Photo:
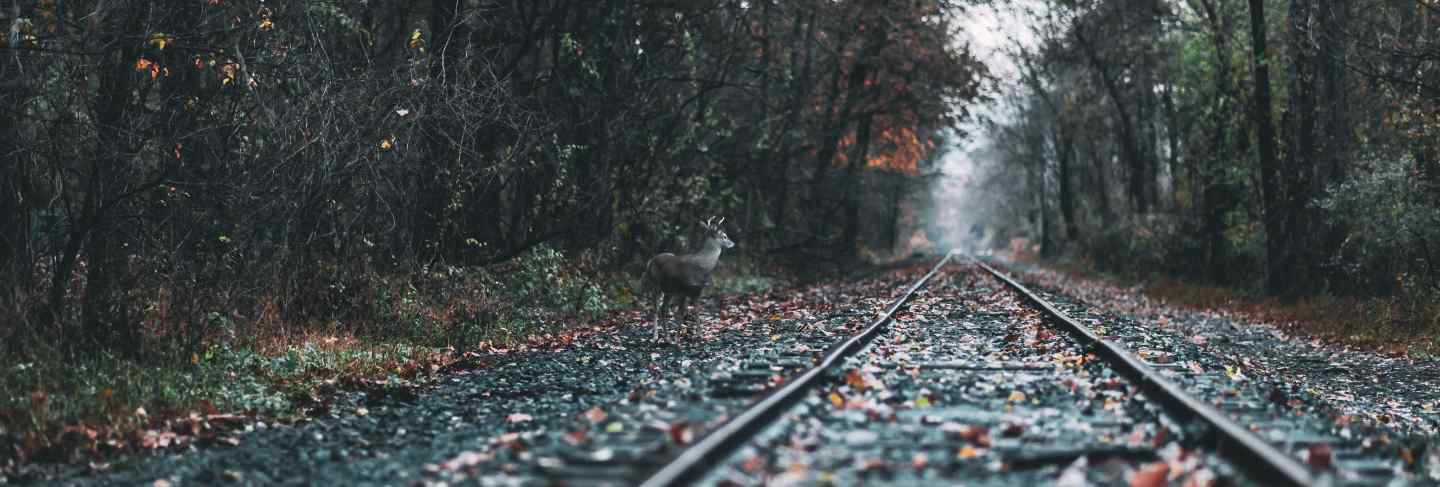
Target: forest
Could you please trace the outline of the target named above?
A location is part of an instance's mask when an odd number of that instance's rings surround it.
[[[1,69],[5,91],[0,206],[6,343],[61,339],[67,346],[142,353],[158,338],[198,348],[221,322],[370,325],[385,320],[386,294],[422,286],[404,281],[503,264],[538,253],[554,253],[589,272],[635,265],[662,249],[679,247],[698,220],[727,215],[747,249],[856,253],[860,239],[888,249],[896,216],[887,204],[913,193],[929,169],[945,131],[964,116],[963,102],[976,98],[985,69],[950,39],[954,26],[944,1],[909,2],[902,10],[883,2],[589,2],[268,2],[221,0],[178,2],[8,2],[10,35]],[[447,321],[485,321],[486,303],[471,302],[473,314]]]
[[[14,0],[0,3],[0,19],[8,29],[0,50],[0,361],[5,365],[0,436],[42,442],[64,419],[103,418],[147,404],[152,412],[185,410],[200,401],[225,409],[282,409],[297,402],[289,393],[349,373],[406,377],[480,346],[506,346],[583,324],[611,309],[633,306],[645,258],[694,246],[700,221],[720,215],[755,267],[780,254],[840,261],[887,253],[917,225],[900,203],[923,197],[945,138],[979,96],[986,70],[955,38],[957,4],[942,0],[904,2],[761,1],[415,0],[266,2],[257,0],[117,1]],[[216,392],[240,376],[246,392]]]
[[[1007,49],[1016,65],[1002,111],[987,124],[988,141],[973,148],[972,159],[984,161],[980,181],[995,227],[1035,241],[1042,256],[1069,256],[1111,272],[1165,276],[1287,299],[1314,296],[1375,300],[1398,310],[1394,321],[1378,319],[1376,325],[1435,330],[1440,323],[1440,273],[1436,272],[1440,220],[1439,99],[1440,7],[1427,1],[1305,0],[1093,1],[1009,3],[1013,15],[1034,20],[1028,29],[1012,37]]]
[[[372,0],[367,2],[227,0],[7,0],[0,7],[0,264],[0,448],[32,453],[77,419],[121,430],[193,408],[280,412],[312,400],[315,387],[385,387],[442,369],[472,351],[550,339],[642,305],[638,277],[650,255],[694,247],[706,218],[721,217],[737,248],[725,257],[731,290],[764,288],[775,274],[805,274],[904,257],[935,236],[936,198],[947,156],[962,152],[975,166],[963,220],[987,226],[999,248],[1012,238],[1034,240],[1037,256],[1108,273],[1172,278],[1256,296],[1358,300],[1388,313],[1375,322],[1424,337],[1440,325],[1440,6],[1429,0]],[[1006,54],[1016,62],[1013,76],[1000,76],[964,41],[968,11],[1002,9],[1021,19]]]

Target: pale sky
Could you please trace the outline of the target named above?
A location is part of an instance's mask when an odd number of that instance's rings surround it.
[[[972,149],[986,145],[986,132],[976,125],[965,127],[969,140],[958,141],[957,148],[946,153],[940,165],[944,177],[938,178],[932,187],[933,207],[928,221],[939,234],[938,244],[943,248],[969,248],[980,243],[970,241],[970,225],[987,220],[984,216],[995,210],[995,202],[976,186],[981,165],[970,159]],[[969,42],[973,54],[987,65],[992,75],[999,79],[997,84],[985,88],[990,91],[1003,90],[1013,85],[1018,76],[1018,68],[1005,51],[1013,49],[1014,38],[1033,46],[1034,36],[1026,17],[1017,12],[1019,7],[1045,0],[1012,0],[1009,7],[988,5],[973,7],[960,16],[959,23],[964,29],[957,42]],[[970,106],[971,113],[994,119],[1004,119],[1004,107],[1001,101],[992,101]]]

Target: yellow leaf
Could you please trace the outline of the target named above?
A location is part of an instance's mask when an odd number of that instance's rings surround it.
[[[845,401],[844,397],[837,392],[831,392],[828,397],[830,401],[835,407],[840,408],[844,407]]]
[[[191,362],[193,364],[198,364],[200,361],[198,354],[196,354],[192,353]]]
[[[265,18],[260,21],[259,26],[259,30],[269,30],[273,28],[273,22],[269,18]]]
[[[915,401],[915,408],[926,408],[931,406],[931,402],[928,396],[923,395],[918,397]]]
[[[171,37],[162,33],[151,34],[148,42],[151,46],[161,50],[165,49],[171,40]]]
[[[977,457],[982,453],[978,450],[969,445],[964,445],[958,453],[958,457],[962,459],[967,459]]]
[[[380,147],[383,150],[388,150],[394,147],[394,136],[392,135],[381,140]]]
[[[1008,396],[1008,401],[1013,402],[1022,402],[1026,400],[1026,395],[1022,392],[1018,391],[1014,391]]]
[[[238,75],[238,71],[239,67],[238,64],[232,63],[228,63],[221,66],[222,80],[222,85],[227,85],[233,83]]]
[[[419,48],[422,38],[421,30],[417,29],[413,31],[408,44],[411,49]]]

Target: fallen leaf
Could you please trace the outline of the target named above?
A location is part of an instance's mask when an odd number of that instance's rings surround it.
[[[1130,487],[1159,487],[1168,485],[1168,477],[1170,468],[1167,462],[1161,461],[1149,464],[1134,472],[1130,476],[1128,483]]]
[[[866,386],[866,382],[861,372],[857,369],[852,369],[846,370],[845,377],[845,384],[858,391],[864,390]]]
[[[953,438],[962,440],[970,444],[981,447],[988,447],[992,444],[986,427],[974,425],[967,426],[952,422],[947,422],[941,425],[941,431]]]
[[[1152,440],[1152,446],[1159,447],[1167,443],[1168,441],[1169,430],[1167,426],[1161,425]]]
[[[668,433],[672,441],[679,445],[687,445],[694,441],[694,431],[688,422],[677,422],[670,425]]]
[[[765,463],[763,458],[758,455],[755,455],[748,458],[742,463],[741,468],[748,473],[756,473],[763,467]]]
[[[445,470],[452,471],[458,471],[464,468],[476,465],[480,463],[492,460],[494,457],[494,453],[485,453],[473,451],[464,451],[441,465]]]
[[[1313,444],[1307,449],[1306,456],[1306,463],[1313,468],[1324,470],[1328,470],[1332,468],[1333,464],[1333,453],[1330,444],[1319,443]]]
[[[514,413],[507,416],[507,421],[511,423],[516,423],[529,422],[535,419],[531,415],[523,413]]]
[[[584,412],[584,416],[590,423],[598,423],[604,420],[607,415],[598,405]]]

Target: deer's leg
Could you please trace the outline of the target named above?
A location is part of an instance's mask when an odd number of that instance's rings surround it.
[[[679,343],[678,339],[681,334],[688,336],[689,334],[690,326],[688,320],[688,310],[691,303],[691,299],[688,295],[682,294],[679,298],[679,308],[676,312],[680,323],[679,326],[680,330],[677,334],[677,344]]]
[[[658,341],[662,325],[662,321],[664,314],[664,309],[667,296],[663,291],[655,293],[655,309],[652,315],[653,329],[652,341]]]
[[[697,327],[698,314],[692,310],[696,304],[697,306],[698,300],[692,296],[687,296],[687,306],[685,310],[687,315],[686,326],[686,332],[687,336],[693,336]]]

